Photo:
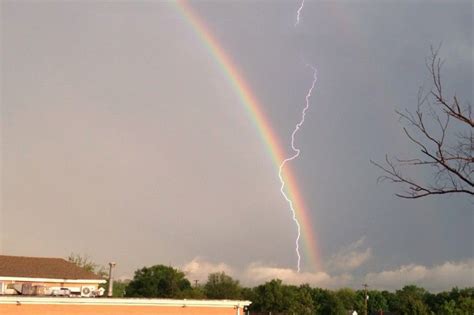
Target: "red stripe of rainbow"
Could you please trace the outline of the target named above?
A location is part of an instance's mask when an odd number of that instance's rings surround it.
[[[286,158],[285,153],[262,110],[263,106],[259,103],[241,74],[230,58],[218,42],[202,19],[194,12],[192,8],[186,0],[177,0],[176,2],[179,9],[210,53],[238,95],[247,112],[257,128],[262,140],[267,147],[277,171],[282,161]],[[320,257],[315,234],[311,224],[310,214],[304,203],[298,187],[296,179],[289,166],[286,166],[283,175],[286,184],[285,188],[288,195],[292,201],[298,220],[301,224],[302,236],[305,252],[309,257],[315,269],[320,269]]]

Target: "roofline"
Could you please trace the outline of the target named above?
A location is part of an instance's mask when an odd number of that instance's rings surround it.
[[[61,283],[82,283],[95,284],[106,283],[107,281],[103,279],[69,279],[47,278],[42,278],[20,277],[10,277],[0,276],[0,281],[17,281],[36,282],[40,282]]]
[[[251,301],[230,300],[194,300],[162,299],[153,299],[125,298],[121,299],[115,298],[65,298],[37,297],[2,296],[0,296],[0,304],[31,305],[82,305],[111,306],[147,306],[162,307],[166,306],[189,307],[205,307],[228,308],[242,308],[251,304]]]
[[[12,255],[0,254],[0,256],[7,257],[27,258],[40,259],[59,259],[63,260],[68,261],[68,260],[61,257],[52,257],[36,256],[32,256],[16,255]]]

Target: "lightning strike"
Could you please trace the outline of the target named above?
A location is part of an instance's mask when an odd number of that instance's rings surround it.
[[[295,26],[297,26],[299,23],[300,18],[300,14],[304,6],[304,4],[305,0],[302,0],[301,4],[297,11]]]
[[[300,154],[300,150],[295,145],[295,137],[301,126],[304,124],[306,112],[309,107],[309,100],[316,83],[317,79],[317,69],[310,65],[308,65],[313,71],[313,80],[310,89],[309,89],[305,99],[305,107],[303,108],[300,122],[296,124],[295,128],[291,135],[291,147],[294,153],[293,155],[289,157],[282,161],[279,168],[279,173],[278,173],[281,184],[280,191],[286,201],[289,205],[292,214],[292,218],[295,223],[297,227],[297,237],[295,243],[295,249],[297,256],[297,272],[300,272],[301,262],[301,256],[299,248],[299,242],[301,235],[301,227],[299,222],[296,216],[296,212],[293,205],[293,201],[289,198],[285,192],[285,182],[282,175],[285,164],[297,158]]]

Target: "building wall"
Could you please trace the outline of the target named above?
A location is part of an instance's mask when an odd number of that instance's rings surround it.
[[[76,288],[80,291],[81,287],[85,286],[89,287],[93,290],[97,290],[100,284],[82,283],[77,283],[55,282],[49,282],[27,281],[10,281],[4,280],[0,282],[0,294],[16,294],[14,290],[8,289],[9,285],[16,285],[20,287],[24,284],[28,284],[34,287],[44,287],[44,291],[47,292],[53,288],[59,288],[63,287],[70,288]],[[47,294],[40,291],[39,290],[38,295],[42,295]]]
[[[48,288],[51,287],[65,287],[70,288],[68,287],[75,288],[79,288],[83,286],[93,287],[91,286],[93,286],[97,288],[99,284],[81,283],[72,283],[58,282],[54,283],[48,282],[39,282],[19,281],[2,281],[5,286],[5,287],[9,284],[30,284],[33,286],[44,286]]]
[[[5,315],[121,315],[227,315],[245,315],[243,308],[250,305],[251,301],[219,300],[208,300],[148,299],[138,298],[132,299],[124,298],[120,299],[116,298],[76,298],[54,297],[0,296],[0,314]]]
[[[237,309],[230,308],[208,307],[176,307],[154,306],[109,306],[87,305],[0,305],[0,314],[5,315],[62,315],[66,314],[71,315],[152,315],[234,315],[238,314],[243,315],[244,313],[241,308],[237,314]]]

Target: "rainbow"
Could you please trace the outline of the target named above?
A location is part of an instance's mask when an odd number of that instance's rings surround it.
[[[195,32],[214,59],[233,88],[237,93],[244,107],[258,130],[258,132],[272,159],[277,171],[282,161],[286,158],[285,153],[263,111],[263,107],[254,95],[238,69],[213,35],[205,23],[193,10],[193,9],[186,0],[177,0],[176,3],[179,10]],[[283,175],[286,184],[285,188],[288,195],[292,201],[298,220],[301,225],[302,236],[304,252],[309,258],[315,270],[319,270],[321,268],[319,250],[317,244],[315,232],[312,227],[309,210],[305,205],[294,175],[290,168],[286,165]]]

